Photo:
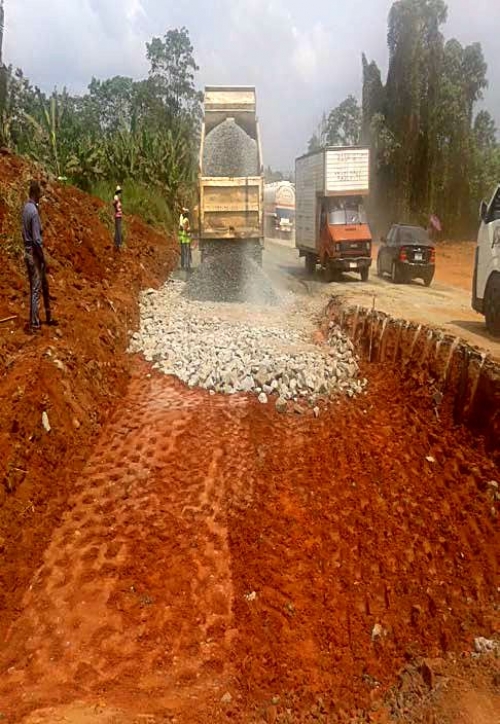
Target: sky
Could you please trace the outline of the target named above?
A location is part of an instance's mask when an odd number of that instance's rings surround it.
[[[384,75],[387,65],[387,18],[392,0],[281,0],[89,0],[5,0],[4,61],[22,68],[32,82],[45,90],[65,86],[72,92],[84,92],[92,76],[103,78],[120,75],[142,78],[148,73],[144,44],[155,36],[163,36],[168,29],[186,26],[190,33],[200,71],[196,78],[198,86],[233,84],[256,85],[259,117],[265,163],[284,171],[293,169],[295,157],[306,150],[308,140],[325,110],[329,111],[351,93],[361,97],[361,52],[377,61]],[[485,95],[485,105],[500,123],[500,54],[498,50],[498,29],[500,25],[500,2],[493,0],[448,0],[449,16],[444,31],[446,38],[455,37],[462,43],[481,42],[488,65],[489,88]]]

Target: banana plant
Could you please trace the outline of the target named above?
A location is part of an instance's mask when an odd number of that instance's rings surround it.
[[[57,176],[62,176],[62,171],[60,157],[60,130],[65,110],[64,103],[61,103],[58,95],[55,91],[47,102],[39,91],[38,96],[40,107],[40,114],[38,118],[23,111],[22,114],[26,120],[33,128],[35,132],[35,137],[33,140],[33,155],[40,161],[46,154],[46,150],[48,147],[49,154],[48,161],[52,169]],[[61,96],[64,102],[64,95]]]

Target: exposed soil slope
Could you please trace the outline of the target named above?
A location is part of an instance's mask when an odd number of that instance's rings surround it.
[[[0,322],[0,551],[2,558],[0,573],[0,628],[8,623],[10,616],[5,610],[14,608],[36,566],[64,507],[68,490],[85,460],[109,410],[126,388],[130,361],[125,354],[127,331],[137,322],[137,295],[140,287],[154,284],[165,277],[175,262],[176,254],[171,241],[136,218],[127,218],[127,248],[117,256],[112,248],[111,211],[102,202],[71,187],[52,182],[23,160],[3,153],[0,158],[0,320],[16,315],[14,320]],[[54,314],[61,323],[57,329],[44,327],[40,336],[28,336],[25,329],[29,309],[28,286],[23,258],[19,224],[21,209],[31,176],[43,179],[46,185],[41,207],[45,245],[50,264],[50,283]],[[42,414],[45,410],[52,430],[48,434],[42,425]]]

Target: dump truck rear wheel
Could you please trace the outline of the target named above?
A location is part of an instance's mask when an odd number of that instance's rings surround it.
[[[360,273],[362,282],[367,282],[369,277],[369,267],[365,267],[361,269]]]

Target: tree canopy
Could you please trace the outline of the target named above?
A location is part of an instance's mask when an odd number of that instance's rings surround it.
[[[145,49],[150,65],[148,77],[137,81],[129,77],[117,76],[103,80],[92,77],[86,94],[79,96],[72,95],[65,89],[56,89],[48,95],[33,87],[20,70],[8,66],[0,77],[0,142],[40,162],[56,175],[68,177],[85,189],[89,189],[95,182],[106,179],[121,183],[129,179],[157,187],[174,208],[191,194],[196,174],[196,161],[202,96],[195,88],[195,74],[198,69],[187,29],[168,30],[163,38],[153,38]]]
[[[444,0],[397,0],[389,12],[387,40],[389,61],[385,85],[377,63],[362,56],[363,83],[361,109],[352,95],[329,113],[322,134],[316,132],[309,144],[339,143],[345,145],[360,141],[372,148],[372,173],[371,216],[377,226],[383,227],[397,221],[426,223],[431,214],[438,214],[448,236],[458,236],[476,231],[478,202],[500,178],[499,149],[494,119],[486,110],[476,110],[487,84],[487,66],[479,42],[464,47],[457,39],[446,40],[442,31],[447,19],[447,7]]]

